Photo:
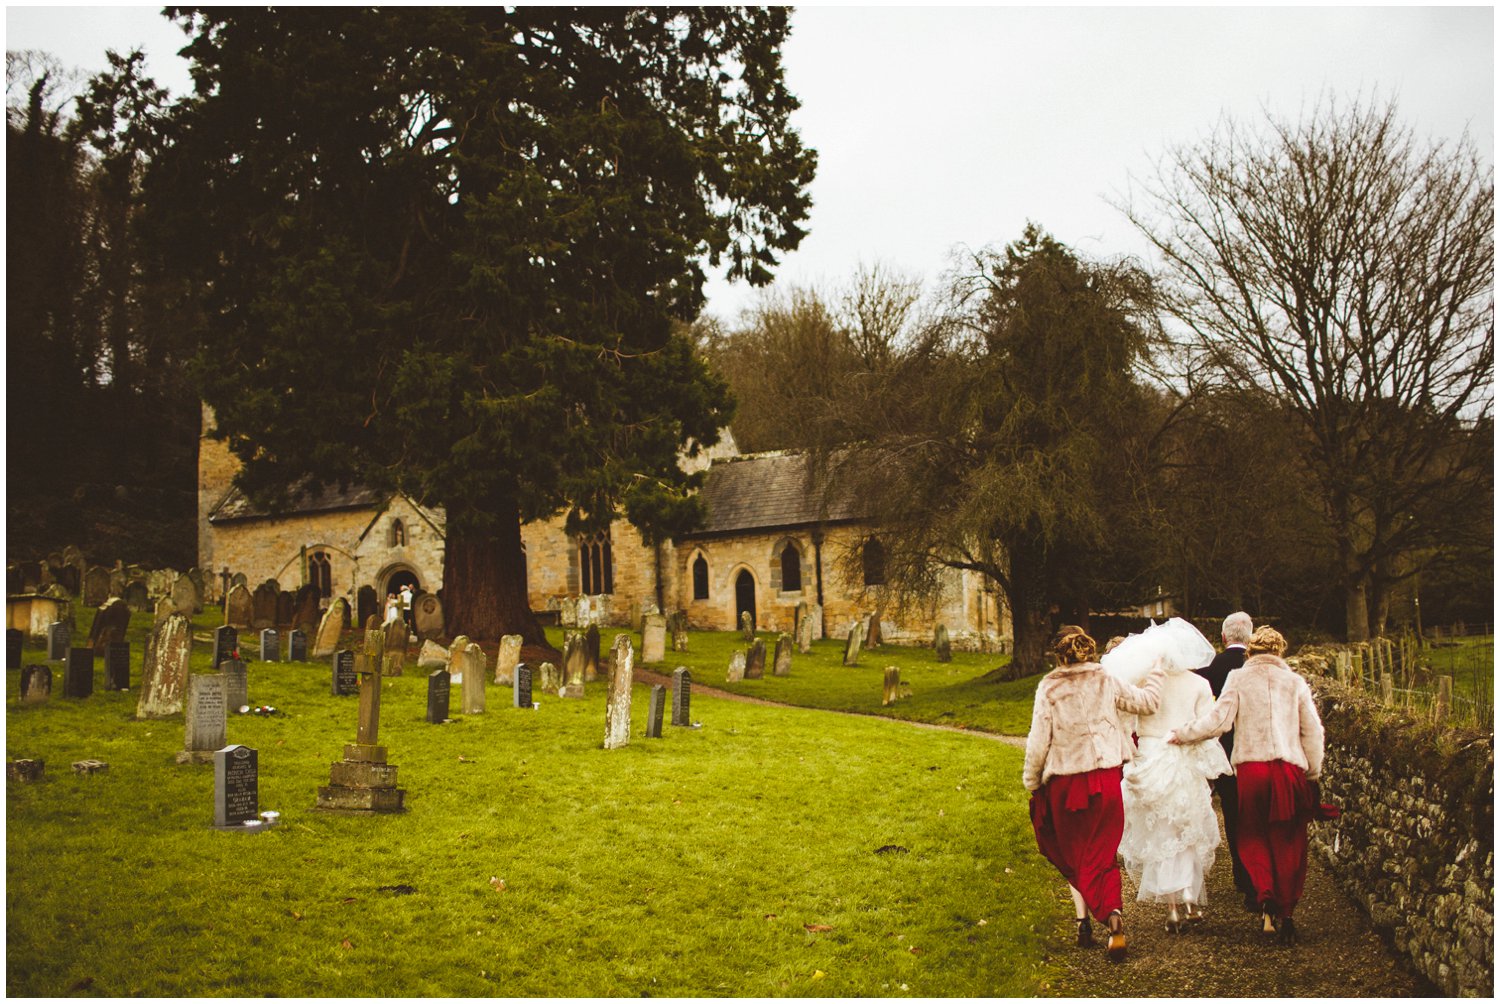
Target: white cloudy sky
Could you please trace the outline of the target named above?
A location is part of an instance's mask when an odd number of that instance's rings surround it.
[[[935,281],[955,248],[1013,241],[1030,219],[1087,256],[1145,253],[1141,241],[1107,201],[1171,144],[1189,143],[1208,134],[1222,115],[1255,119],[1266,109],[1291,118],[1325,94],[1394,96],[1404,117],[1420,136],[1452,140],[1467,130],[1491,165],[1494,145],[1494,12],[1492,7],[894,7],[812,6],[797,9],[784,55],[788,84],[804,103],[796,119],[805,141],[821,153],[808,239],[779,269],[779,282],[837,286],[860,264],[880,263]],[[108,48],[144,47],[153,73],[176,94],[188,89],[188,77],[173,53],[182,43],[181,31],[149,7],[11,7],[6,10],[6,48],[49,50],[67,66],[98,69]],[[715,281],[708,309],[731,320],[756,294],[743,286]]]

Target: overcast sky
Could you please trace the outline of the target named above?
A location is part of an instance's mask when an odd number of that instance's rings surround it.
[[[1454,139],[1467,129],[1487,162],[1494,164],[1494,11],[1487,7],[1164,8],[884,7],[819,6],[798,8],[784,53],[787,80],[803,106],[793,121],[820,157],[808,237],[778,270],[778,282],[836,287],[861,264],[881,263],[935,283],[955,247],[1007,243],[1031,220],[1088,257],[1145,254],[1144,244],[1108,201],[1172,145],[1193,142],[1209,134],[1222,115],[1258,120],[1264,108],[1293,119],[1322,95],[1395,97],[1404,119],[1423,137]],[[190,87],[184,64],[174,56],[185,36],[151,7],[7,7],[6,48],[48,50],[70,68],[102,69],[105,49],[145,48],[150,69],[175,95]],[[711,284],[709,310],[731,320],[756,294],[741,284]]]

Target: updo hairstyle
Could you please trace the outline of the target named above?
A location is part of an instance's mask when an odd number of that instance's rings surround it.
[[[1053,637],[1049,645],[1050,650],[1056,658],[1060,666],[1072,665],[1092,661],[1097,649],[1095,641],[1076,625],[1064,625]]]
[[[1273,628],[1268,626],[1262,626],[1253,633],[1246,645],[1247,655],[1263,654],[1267,653],[1279,657],[1285,653],[1287,646],[1285,638]]]

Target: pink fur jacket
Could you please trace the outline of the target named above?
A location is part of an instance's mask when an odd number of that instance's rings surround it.
[[[1250,657],[1241,668],[1230,672],[1213,710],[1175,730],[1177,742],[1190,743],[1234,729],[1233,764],[1279,760],[1304,768],[1309,781],[1319,778],[1324,755],[1324,730],[1307,682],[1278,657],[1264,652]]]
[[[1107,673],[1098,663],[1082,663],[1058,668],[1044,677],[1037,687],[1023,770],[1023,785],[1033,792],[1055,775],[1078,774],[1119,765],[1132,759],[1134,748],[1129,729],[1121,719],[1121,711],[1131,714],[1152,714],[1160,704],[1163,674],[1155,670],[1136,688]]]

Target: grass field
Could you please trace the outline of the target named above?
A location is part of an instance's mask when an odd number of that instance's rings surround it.
[[[7,672],[7,757],[44,757],[47,780],[7,785],[7,990],[10,995],[605,996],[983,996],[1045,994],[1055,976],[1045,950],[1068,924],[1065,889],[1033,848],[1017,749],[979,736],[916,730],[897,722],[694,697],[691,716],[702,728],[668,728],[660,740],[645,739],[646,691],[637,686],[630,746],[605,752],[603,684],[591,684],[584,700],[538,697],[538,711],[509,709],[508,688],[489,686],[489,711],[437,727],[423,721],[426,681],[420,670],[386,681],[380,734],[407,792],[407,813],[372,817],[318,813],[312,803],[355,728],[355,699],[330,697],[327,663],[250,665],[250,701],[278,706],[278,717],[230,716],[228,739],[260,750],[260,807],[282,812],[282,825],[259,835],[212,830],[212,766],[175,765],[183,720],[135,721],[135,692],[63,699],[59,671],[50,702],[19,705],[17,670]],[[842,645],[824,641],[813,656],[796,656],[791,678],[750,681],[734,690],[823,707],[879,711],[881,666],[900,664],[915,693],[899,712],[931,721],[1006,723],[1022,701],[979,679],[993,660],[957,655],[951,667],[923,661],[931,653],[883,648],[855,669],[838,666]],[[688,664],[698,682],[718,687],[737,635],[693,635],[691,654],[669,653],[665,670]],[[68,764],[86,758],[107,761],[108,772],[75,776]],[[148,617],[132,623],[134,683]],[[209,645],[198,644],[195,669],[207,669]]]

